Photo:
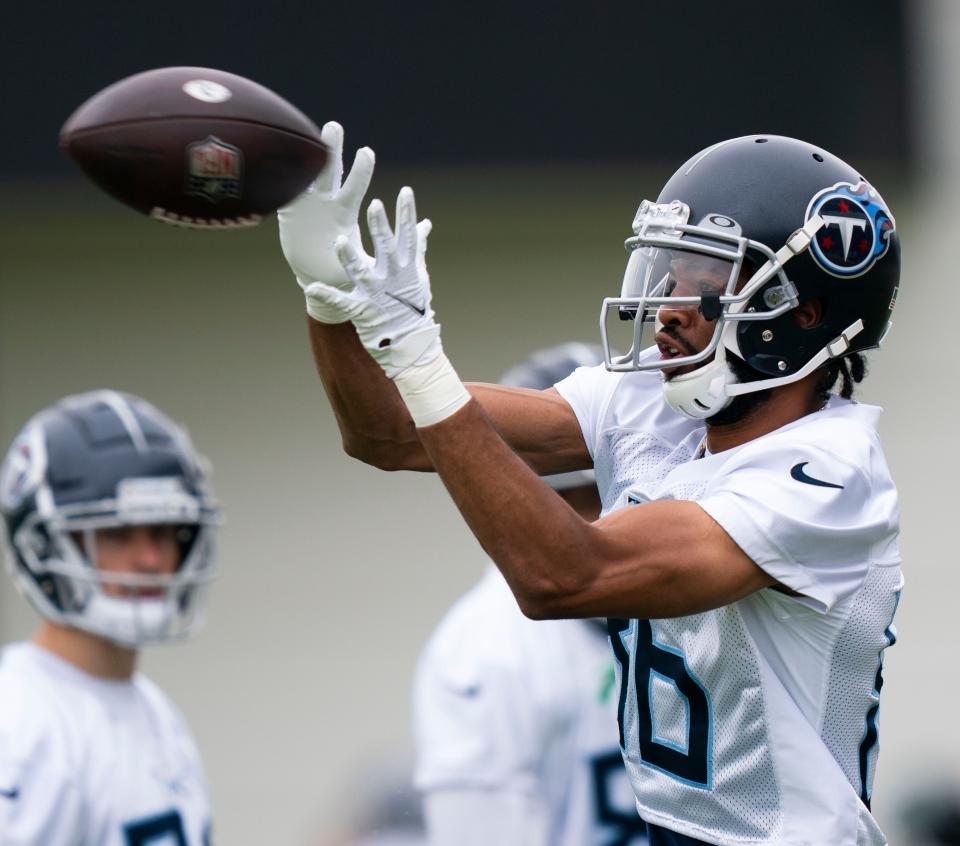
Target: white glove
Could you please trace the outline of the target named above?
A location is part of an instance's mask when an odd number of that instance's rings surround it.
[[[335,122],[327,122],[321,130],[321,138],[329,149],[328,161],[313,184],[289,205],[278,210],[279,232],[283,254],[302,288],[306,289],[313,282],[320,281],[333,286],[349,288],[351,283],[335,252],[334,246],[338,237],[345,236],[358,253],[363,252],[358,219],[359,210],[372,178],[375,160],[374,152],[367,146],[358,150],[351,170],[341,186],[343,170],[343,127]],[[319,322],[336,323],[346,320],[339,313],[328,309],[322,302],[314,302],[307,293],[306,302],[308,313]]]
[[[365,348],[395,383],[416,425],[420,427],[440,422],[468,402],[471,398],[441,349],[440,330],[431,307],[432,294],[425,259],[427,237],[432,227],[429,220],[417,221],[413,190],[405,186],[397,198],[396,236],[391,229],[382,203],[375,199],[367,210],[368,226],[377,257],[373,261],[343,236],[337,239],[336,251],[354,288],[350,292],[320,282],[307,287],[307,295],[342,317],[352,321]]]
[[[439,327],[435,321],[431,303],[430,281],[425,262],[427,238],[432,226],[428,219],[417,223],[413,190],[406,186],[399,192],[396,211],[397,233],[392,232],[382,201],[372,200],[367,213],[368,226],[376,257],[375,262],[343,235],[338,238],[335,249],[353,289],[348,291],[322,283],[315,283],[306,289],[308,298],[322,303],[329,312],[339,312],[338,322],[348,319],[355,324],[360,341],[391,378],[414,363],[425,364],[440,354]]]

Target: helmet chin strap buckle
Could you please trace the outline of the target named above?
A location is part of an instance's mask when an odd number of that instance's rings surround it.
[[[788,240],[784,248],[778,251],[777,256],[781,263],[786,259],[780,254],[787,250],[790,257],[797,255],[807,249],[818,231],[825,225],[825,219],[818,214],[814,214],[800,229],[796,230]]]
[[[773,258],[767,260],[753,276],[750,283],[756,285],[766,284],[767,280],[771,277],[791,259],[797,256],[810,246],[810,243],[826,222],[820,215],[816,214],[788,238],[786,243],[775,253]],[[792,291],[783,286],[782,292],[786,300],[793,299],[796,306],[797,289],[791,285]],[[740,308],[746,308],[745,302]]]
[[[849,349],[852,339],[862,331],[864,327],[862,320],[859,319],[852,324],[834,341],[827,345],[827,349],[831,358],[841,357]]]

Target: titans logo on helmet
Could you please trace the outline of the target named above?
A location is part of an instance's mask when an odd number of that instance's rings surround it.
[[[846,278],[855,277],[867,272],[887,251],[891,234],[895,229],[895,221],[879,194],[864,180],[855,185],[843,181],[816,194],[809,203],[806,214],[806,221],[817,213],[825,222],[817,233],[810,247],[815,260],[830,274]]]
[[[37,427],[29,427],[18,436],[9,451],[6,458],[0,468],[0,507],[12,511],[19,508],[25,497],[35,491],[41,484],[45,467],[45,452],[42,433]]]

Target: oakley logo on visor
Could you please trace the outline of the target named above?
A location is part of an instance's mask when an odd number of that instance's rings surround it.
[[[814,258],[829,274],[842,277],[855,277],[867,272],[887,251],[891,234],[895,231],[895,221],[878,193],[864,180],[855,185],[848,183],[838,183],[814,196],[807,208],[806,221],[818,213],[825,223],[817,233],[809,248]]]

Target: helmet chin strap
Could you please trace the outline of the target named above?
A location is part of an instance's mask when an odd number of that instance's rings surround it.
[[[713,359],[691,372],[677,375],[669,379],[664,376],[662,388],[665,400],[678,413],[690,419],[705,419],[720,411],[732,401],[728,388],[736,383],[736,378],[727,361],[725,348],[720,345]]]
[[[668,380],[664,377],[663,390],[665,401],[681,415],[693,419],[706,419],[725,408],[735,397],[792,383],[804,378],[831,359],[843,356],[849,348],[851,340],[864,329],[862,321],[858,319],[838,337],[823,348],[796,372],[791,375],[740,383],[727,362],[727,344],[721,342],[713,359],[692,372],[675,376]],[[729,324],[727,329],[733,329],[735,324]]]
[[[725,407],[731,401],[727,394],[726,385],[737,380],[726,361],[726,352],[722,343],[718,347],[713,359],[690,372],[669,378],[661,371],[663,393],[665,400],[676,412],[690,419],[705,419]],[[659,308],[654,319],[656,332],[660,332],[664,327],[659,315]]]
[[[171,597],[152,599],[141,598],[137,599],[107,596],[101,588],[95,590],[81,627],[108,640],[128,648],[136,648],[147,643],[169,638],[176,622],[175,598]]]
[[[825,346],[816,354],[801,368],[790,376],[777,377],[746,383],[739,383],[729,387],[728,392],[731,397],[744,394],[776,387],[798,381],[813,372],[831,359],[841,357],[849,350],[851,340],[864,329],[863,321],[859,319],[845,329],[843,333]]]

